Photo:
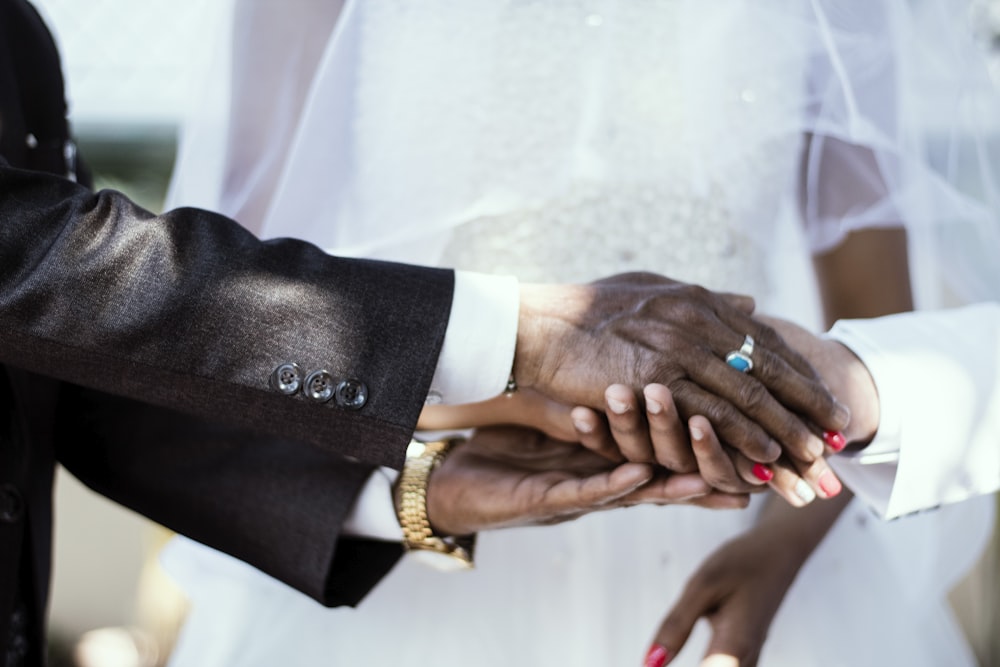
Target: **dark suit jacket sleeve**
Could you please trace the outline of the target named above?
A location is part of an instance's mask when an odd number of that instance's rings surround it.
[[[242,559],[327,605],[356,604],[392,566],[402,553],[400,544],[340,537],[340,528],[373,467],[348,461],[308,444],[259,434],[65,383],[61,390],[57,409],[56,452],[60,461],[91,488],[183,534]]]
[[[259,241],[233,221],[202,210],[183,209],[156,216],[136,206],[121,194],[107,191],[95,194],[61,178],[9,168],[0,161],[0,362],[78,384],[312,444],[366,463],[399,467],[432,378],[449,317],[454,277],[450,271],[328,256],[312,245],[295,240]],[[306,372],[323,369],[336,378],[361,380],[368,388],[368,400],[359,411],[339,407],[335,401],[319,403],[299,393],[288,397],[268,388],[273,369],[285,362],[295,362]]]

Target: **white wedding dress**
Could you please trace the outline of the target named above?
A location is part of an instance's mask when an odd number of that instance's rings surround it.
[[[174,202],[221,206],[264,236],[298,235],[338,252],[512,274],[527,282],[581,282],[624,271],[651,271],[714,288],[750,293],[812,325],[815,310],[787,311],[811,296],[800,275],[785,284],[775,278],[805,267],[806,245],[829,248],[848,230],[904,216],[901,202],[873,204],[865,187],[857,195],[866,205],[822,195],[812,179],[808,242],[794,238],[795,226],[778,222],[794,212],[806,136],[855,141],[851,131],[879,133],[869,125],[821,133],[832,107],[823,82],[849,68],[877,68],[878,59],[855,63],[824,59],[823,25],[851,5],[877,15],[867,2],[846,3],[817,20],[818,2],[615,2],[608,0],[366,2],[347,2],[315,67],[302,93],[303,110],[286,112],[259,164],[270,165],[272,195],[263,207],[241,208],[248,200],[230,177],[208,201],[190,193],[214,179],[186,176],[183,151]],[[194,603],[171,663],[172,667],[307,665],[639,665],[655,629],[693,570],[722,542],[752,526],[761,503],[746,511],[714,512],[688,507],[644,507],[590,516],[561,526],[500,531],[480,535],[474,572],[444,575],[405,558],[356,609],[327,609],[235,560],[185,540],[173,545],[166,562]],[[865,665],[956,666],[976,664],[944,599],[949,589],[975,560],[992,525],[991,498],[885,524],[854,502],[803,569],[774,621],[760,665]],[[708,633],[703,626],[673,665],[697,665]],[[806,173],[834,177],[837,168],[816,164]],[[897,184],[886,166],[889,190]]]

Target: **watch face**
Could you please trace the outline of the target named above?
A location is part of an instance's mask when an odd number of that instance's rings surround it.
[[[468,570],[472,570],[472,563],[456,556],[437,551],[425,549],[413,549],[408,552],[410,558],[427,566],[444,572]]]

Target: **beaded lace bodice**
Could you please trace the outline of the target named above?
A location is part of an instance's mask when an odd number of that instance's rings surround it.
[[[761,245],[752,241],[775,215],[781,195],[789,190],[798,154],[797,137],[769,134],[774,116],[786,111],[786,89],[803,85],[800,68],[774,67],[761,79],[760,56],[762,34],[714,26],[697,62],[688,61],[699,25],[686,16],[684,2],[624,3],[547,0],[543,2],[434,2],[415,5],[377,0],[363,5],[357,123],[359,189],[367,210],[393,212],[405,198],[417,218],[424,203],[448,194],[459,203],[454,232],[440,263],[461,268],[514,274],[527,281],[583,281],[622,271],[650,270],[711,286],[760,292],[764,285]],[[420,171],[398,187],[373,176],[409,164]]]

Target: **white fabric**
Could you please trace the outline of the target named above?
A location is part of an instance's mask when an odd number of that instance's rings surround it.
[[[398,477],[398,470],[386,467],[381,467],[372,473],[356,500],[342,527],[343,532],[348,535],[362,536],[387,541],[401,541],[403,536],[401,527],[397,519],[393,500],[392,487]]]
[[[879,432],[870,446],[858,453],[837,457],[831,461],[842,480],[886,519],[1000,490],[1000,305],[991,303],[950,310],[900,315],[868,321],[840,321],[828,334],[854,351],[869,369],[879,392],[881,410]]]
[[[581,281],[620,271],[651,270],[714,287],[768,294],[772,267],[803,259],[770,252],[789,245],[774,235],[776,219],[798,208],[798,182],[812,249],[825,250],[851,228],[905,222],[928,232],[961,216],[974,229],[989,220],[989,191],[967,194],[956,187],[949,163],[929,164],[925,107],[906,94],[916,75],[897,58],[913,38],[909,4],[806,0],[612,2],[608,0],[422,1],[367,0],[347,3],[317,65],[303,111],[288,114],[294,138],[257,229],[264,235],[297,234],[332,250],[511,274],[533,281]],[[172,665],[230,664],[437,665],[638,664],[659,619],[706,553],[752,524],[755,511],[726,513],[687,508],[637,508],[554,527],[480,535],[476,572],[448,577],[404,560],[357,609],[326,610],[239,567],[227,578],[217,555],[188,545],[172,552],[182,585],[195,596],[193,613],[172,659]],[[855,502],[807,565],[774,622],[762,665],[859,665],[972,665],[974,661],[944,602],[945,592],[976,557],[991,526],[991,505],[969,503],[884,525]],[[236,202],[250,165],[223,164]],[[676,665],[695,664],[706,635],[702,630]],[[290,5],[290,20],[305,33],[321,30]],[[180,173],[198,182],[200,164],[192,150]],[[974,90],[972,68],[944,77]],[[239,104],[238,122],[253,127],[255,105]],[[940,53],[925,39],[920,63]],[[236,44],[257,41],[245,30]],[[191,567],[204,557],[212,569]]]
[[[504,389],[511,373],[517,337],[519,302],[519,288],[517,280],[512,277],[486,275],[467,271],[456,271],[451,314],[427,400],[429,404],[443,403],[453,404],[483,401],[498,396]]]

